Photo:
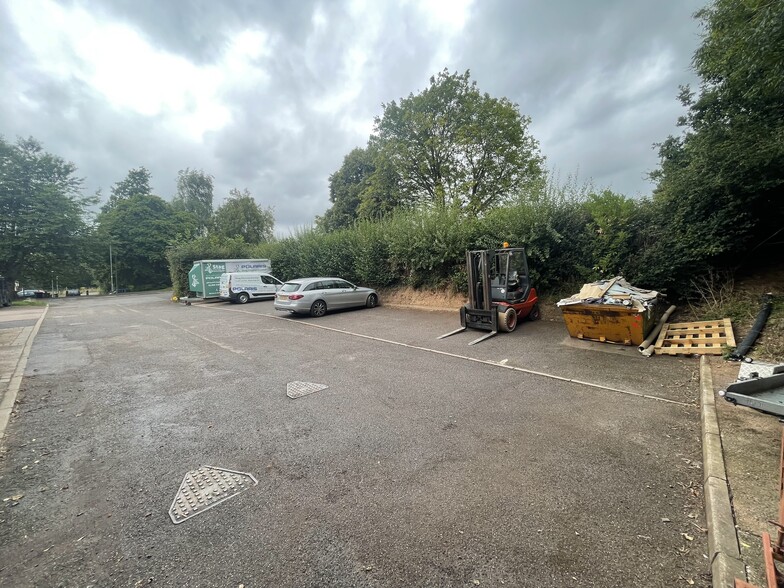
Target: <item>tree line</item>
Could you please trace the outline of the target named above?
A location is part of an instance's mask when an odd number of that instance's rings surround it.
[[[273,239],[274,219],[272,209],[259,206],[247,190],[231,189],[227,201],[213,210],[214,188],[212,176],[200,170],[185,169],[178,172],[176,192],[170,202],[152,193],[150,171],[143,167],[131,169],[125,178],[112,185],[109,197],[98,209],[102,194],[83,196],[84,181],[76,175],[76,165],[45,151],[40,143],[31,137],[11,143],[0,136],[0,271],[10,288],[15,281],[21,285],[49,290],[55,279],[65,287],[97,285],[106,290],[111,286],[145,289],[170,285],[166,249],[173,244],[209,235],[222,239],[239,239],[250,245]]]

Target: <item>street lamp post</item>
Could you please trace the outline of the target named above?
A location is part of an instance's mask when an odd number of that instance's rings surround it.
[[[59,283],[59,276],[56,276],[56,280],[57,296],[59,299],[59,290],[60,292]]]
[[[114,283],[113,270],[112,251],[112,247],[111,242],[110,240],[109,246],[109,250],[110,272],[110,294],[114,292]]]
[[[53,296],[54,294],[54,273],[52,269],[51,274],[51,281],[50,296]]]

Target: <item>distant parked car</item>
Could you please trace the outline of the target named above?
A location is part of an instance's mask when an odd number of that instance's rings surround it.
[[[66,297],[75,296],[80,296],[80,289],[78,288],[68,288],[70,289],[66,289]]]
[[[309,314],[315,317],[323,316],[328,310],[364,306],[372,308],[378,305],[378,293],[373,289],[357,286],[340,278],[330,277],[314,277],[294,280],[284,283],[275,297],[274,308],[278,310],[301,314]]]
[[[37,297],[37,292],[39,292],[40,291],[32,290],[22,290],[15,293],[18,298],[33,298]]]

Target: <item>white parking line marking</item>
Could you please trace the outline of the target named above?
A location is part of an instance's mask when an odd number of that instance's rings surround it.
[[[236,354],[244,356],[245,352],[244,350],[236,349],[229,346],[213,340],[198,334],[186,328],[177,325],[167,320],[158,318],[158,320],[170,326],[183,331],[191,335],[213,344],[221,348]]]
[[[525,373],[555,380],[646,399],[693,408],[696,404],[673,400],[648,394],[615,388],[603,385],[514,366],[503,363],[480,359],[444,351],[400,342],[321,325],[269,314],[256,313],[245,310],[222,307],[197,306],[203,308],[241,313],[262,317],[291,322],[300,325],[324,330],[383,343],[445,356],[504,369]]]

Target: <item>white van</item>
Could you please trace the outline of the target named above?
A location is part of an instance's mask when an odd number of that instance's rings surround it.
[[[235,272],[221,274],[219,288],[219,298],[242,304],[254,299],[269,298],[274,298],[278,289],[282,286],[282,282],[270,274],[254,272]]]

